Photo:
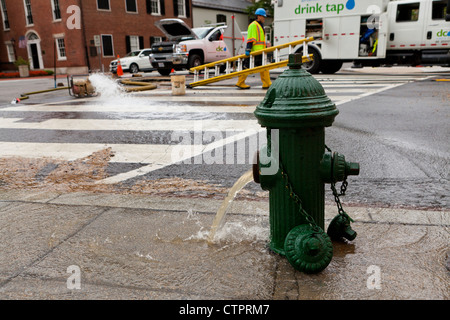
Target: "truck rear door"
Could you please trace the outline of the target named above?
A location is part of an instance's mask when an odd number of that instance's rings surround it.
[[[381,13],[379,16],[378,25],[378,42],[376,52],[376,56],[379,58],[384,58],[386,57],[386,53],[388,38],[388,16],[386,12],[385,13]]]

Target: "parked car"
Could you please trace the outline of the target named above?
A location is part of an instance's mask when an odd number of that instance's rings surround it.
[[[151,49],[149,48],[133,51],[132,51],[125,56],[120,58],[121,65],[124,72],[136,73],[140,71],[152,71],[153,68],[149,60],[149,56],[151,53]],[[110,72],[115,73],[117,72],[117,66],[118,60],[113,60],[110,64]]]

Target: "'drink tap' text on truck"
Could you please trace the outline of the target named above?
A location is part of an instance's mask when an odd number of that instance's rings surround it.
[[[401,0],[397,1],[381,0],[298,0],[294,1],[286,0],[273,0],[274,6],[274,44],[278,45],[308,37],[314,37],[315,41],[310,43],[308,47],[308,53],[314,56],[313,61],[306,63],[303,67],[312,73],[336,73],[345,61],[365,66],[396,65],[433,65],[450,66],[450,15],[448,11],[450,0]],[[303,52],[303,47],[293,48],[297,52]]]

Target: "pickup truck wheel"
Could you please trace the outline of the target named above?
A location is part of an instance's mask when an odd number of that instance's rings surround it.
[[[133,74],[139,72],[139,68],[137,64],[133,63],[134,64],[131,64],[129,68],[130,72],[131,73]]]
[[[159,75],[166,76],[170,75],[171,71],[171,69],[158,69],[158,72],[161,74]]]
[[[320,72],[320,69],[322,64],[322,60],[319,53],[313,48],[309,48],[308,52],[313,55],[313,60],[309,62],[306,62],[302,64],[302,68],[312,74],[316,74]],[[296,53],[301,53],[303,56],[303,49],[301,49]]]
[[[189,55],[188,64],[189,69],[195,67],[199,66],[203,64],[203,60],[201,56],[197,54],[191,54],[193,55]]]

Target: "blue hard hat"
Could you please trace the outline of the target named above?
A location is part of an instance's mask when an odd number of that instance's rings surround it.
[[[262,8],[258,8],[255,12],[256,17],[257,16],[261,16],[265,17],[267,16],[266,14],[266,10]]]

